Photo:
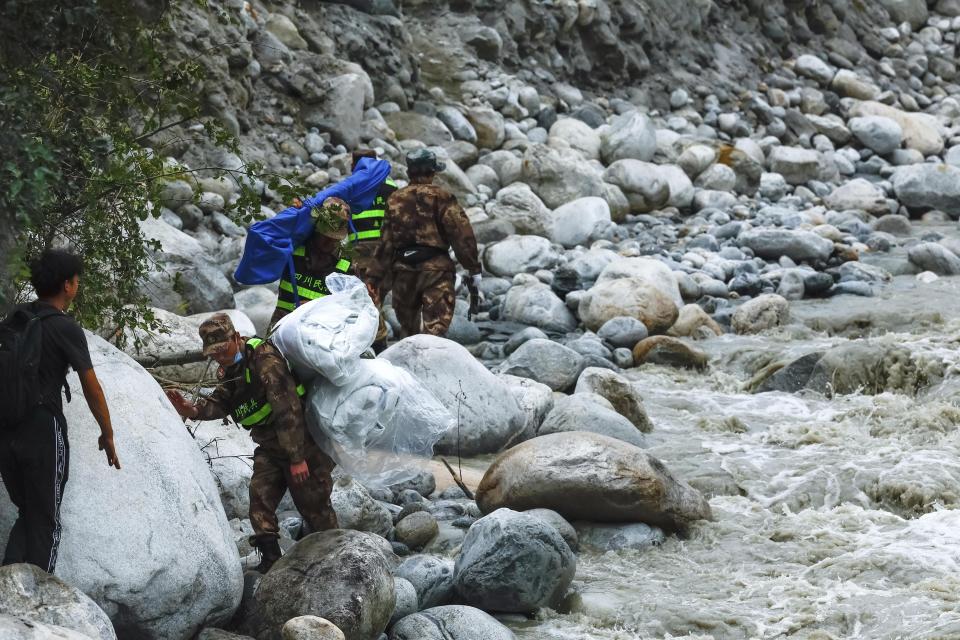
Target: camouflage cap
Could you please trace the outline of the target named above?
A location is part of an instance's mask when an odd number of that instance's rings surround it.
[[[445,163],[439,162],[435,153],[428,149],[419,149],[409,153],[406,157],[406,162],[409,175],[428,175],[444,171],[446,167]]]
[[[203,343],[203,355],[208,357],[212,356],[225,347],[233,340],[237,332],[229,316],[224,313],[217,313],[206,320],[199,326],[199,334]]]
[[[350,207],[344,200],[334,197],[325,199],[322,205],[322,212],[315,211],[316,215],[324,220],[317,220],[316,228],[324,236],[340,240],[344,239],[347,235],[347,228],[351,213]]]

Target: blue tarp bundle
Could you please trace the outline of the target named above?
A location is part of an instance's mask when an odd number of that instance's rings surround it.
[[[271,283],[278,280],[287,272],[293,274],[292,261],[293,251],[307,241],[313,231],[315,221],[311,214],[313,208],[321,206],[327,198],[336,197],[345,201],[354,214],[369,208],[383,183],[389,176],[391,167],[388,161],[362,157],[351,176],[305,199],[302,207],[289,207],[270,219],[256,222],[249,228],[243,255],[234,275],[238,283],[250,285]]]

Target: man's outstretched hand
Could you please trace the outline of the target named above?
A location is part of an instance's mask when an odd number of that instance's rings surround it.
[[[196,405],[185,398],[178,391],[172,390],[167,390],[166,395],[175,409],[182,418],[195,418],[198,411]]]
[[[121,467],[115,448],[113,436],[112,434],[103,434],[99,436],[98,445],[100,451],[105,451],[108,463],[109,466],[114,467],[119,470]]]

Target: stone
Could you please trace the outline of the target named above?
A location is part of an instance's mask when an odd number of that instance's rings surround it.
[[[943,126],[935,116],[929,114],[906,112],[879,102],[867,101],[857,103],[852,106],[849,113],[850,117],[881,116],[889,118],[897,122],[903,131],[903,141],[906,148],[918,151],[925,156],[938,155],[942,152],[944,145],[945,131]]]
[[[496,452],[524,431],[526,414],[510,393],[509,386],[490,372],[463,347],[443,338],[425,335],[408,337],[393,345],[379,356],[411,373],[454,415],[460,418],[459,432],[446,433],[434,449],[439,453],[453,453],[458,451],[465,456]]]
[[[256,286],[243,289],[235,294],[237,309],[252,322],[256,335],[266,335],[269,328],[269,322],[275,309],[277,297],[277,291],[267,286]]]
[[[473,126],[460,110],[450,105],[446,105],[438,108],[437,113],[437,117],[447,128],[456,140],[463,140],[475,144],[477,143],[477,134]]]
[[[194,194],[193,187],[187,182],[183,180],[173,180],[162,184],[159,199],[162,206],[175,212],[183,206],[194,202]]]
[[[214,628],[206,628],[197,635],[196,640],[255,640],[249,636],[241,635]]]
[[[569,148],[575,150],[588,160],[596,160],[600,158],[600,152],[601,140],[599,134],[587,124],[575,118],[559,118],[551,127],[549,131],[548,145],[557,149]]]
[[[678,338],[667,336],[652,336],[642,341],[635,346],[632,352],[635,367],[645,363],[692,369],[704,369],[708,364],[708,358],[705,352],[690,345]]]
[[[571,549],[576,552],[579,547],[579,540],[577,532],[573,525],[568,522],[565,518],[555,511],[548,509],[531,509],[523,512],[526,514],[537,518],[551,525],[561,536]]]
[[[575,393],[591,393],[596,394],[610,402],[611,406],[621,415],[628,419],[636,428],[643,432],[650,432],[653,428],[644,406],[639,385],[610,370],[594,367],[588,367],[583,371],[578,379],[575,389]]]
[[[396,539],[405,544],[413,551],[419,551],[437,536],[439,532],[439,527],[436,520],[431,514],[424,512],[418,512],[409,515],[398,522],[396,526]]]
[[[625,550],[643,550],[658,546],[665,542],[666,538],[662,530],[643,523],[618,524],[576,523],[577,534],[584,547],[602,553]]]
[[[500,374],[500,378],[509,384],[511,392],[524,411],[527,417],[524,430],[516,440],[516,442],[524,441],[536,436],[537,431],[545,418],[554,405],[553,391],[546,385],[527,378],[504,374]]]
[[[827,260],[833,252],[833,242],[810,231],[783,229],[755,229],[741,233],[738,237],[739,244],[752,250],[756,256],[770,260],[778,260],[784,255],[797,263],[804,262],[814,262]]]
[[[929,15],[927,0],[878,0],[878,3],[886,9],[890,16],[893,22],[897,24],[905,22],[909,23],[911,27],[917,29],[926,24]]]
[[[489,611],[528,613],[547,607],[556,607],[571,584],[576,570],[576,556],[554,527],[534,517],[508,509],[498,509],[474,523],[468,532],[456,563],[454,580],[458,594],[467,603]]]
[[[398,140],[417,140],[429,146],[441,146],[453,141],[453,136],[447,127],[438,118],[428,116],[415,112],[401,112],[389,113],[384,116],[387,123],[396,135]]]
[[[816,56],[808,54],[805,54],[797,57],[794,65],[794,69],[799,75],[813,79],[823,86],[829,86],[837,70]]]
[[[776,294],[765,294],[750,300],[739,307],[732,316],[732,329],[739,334],[747,334],[758,333],[766,330],[783,326],[788,322],[790,305],[786,299]]]
[[[504,118],[500,113],[488,107],[472,107],[467,109],[466,117],[475,130],[477,138],[476,143],[479,147],[494,150],[498,149],[503,145],[505,138]]]
[[[515,635],[493,617],[477,608],[459,605],[446,606],[430,608],[402,619],[391,629],[389,640],[515,640]]]
[[[453,600],[455,594],[454,577],[454,561],[429,555],[417,555],[404,560],[397,568],[396,575],[410,582],[415,588],[418,599],[418,608],[425,609],[446,604]]]
[[[275,13],[269,15],[265,24],[265,28],[287,47],[294,50],[304,50],[308,48],[308,44],[300,34],[295,24],[287,17],[281,14]]]
[[[539,283],[511,287],[504,298],[503,307],[503,319],[539,328],[549,332],[564,333],[575,330],[578,321],[562,301],[549,286]]]
[[[567,248],[587,245],[592,240],[600,236],[612,223],[609,205],[603,198],[595,197],[579,198],[554,210],[550,217],[550,240]]]
[[[594,522],[641,522],[668,530],[683,530],[697,520],[712,518],[709,503],[700,493],[675,476],[658,460],[637,447],[615,439],[592,433],[579,432],[542,436],[516,446],[500,455],[486,472],[477,490],[477,503],[483,513],[491,513],[503,507],[518,510],[548,508],[558,512],[569,521],[584,520]]]
[[[576,393],[571,396],[562,398],[556,401],[552,410],[546,416],[537,433],[538,437],[551,434],[574,432],[591,432],[617,439],[639,447],[646,447],[646,442],[643,433],[626,418],[612,409],[598,403],[587,393]]]
[[[397,622],[406,617],[415,613],[419,610],[419,605],[417,592],[413,585],[408,580],[398,577],[394,577],[394,583],[396,598],[396,605],[394,613],[387,627],[392,628]]]
[[[955,219],[960,217],[960,167],[944,164],[926,164],[898,167],[894,172],[892,182],[897,199],[909,209],[920,211],[931,209],[940,210],[950,215]]]
[[[885,192],[878,186],[862,178],[857,178],[838,186],[825,199],[825,203],[831,208],[837,211],[842,211],[854,209],[864,211],[873,215],[882,215],[889,211]]]
[[[604,193],[603,197],[609,207],[611,219],[617,223],[624,223],[627,217],[631,212],[630,203],[627,197],[619,187],[615,185],[607,183],[603,183],[603,187]],[[959,160],[956,164],[960,164]]]
[[[100,640],[116,640],[117,636],[108,615],[88,596],[54,576],[32,565],[26,564],[14,564],[0,568],[0,616],[12,616],[31,623],[42,623],[66,628],[88,637]]]
[[[68,628],[31,621],[12,616],[0,614],[0,640],[91,640],[91,636],[85,635]]]
[[[570,388],[575,382],[583,367],[583,357],[572,349],[551,341],[542,339],[533,339],[524,343],[499,366],[499,373],[529,378],[547,385],[556,392]]]
[[[542,236],[548,236],[551,220],[551,212],[537,195],[524,183],[517,182],[501,189],[497,193],[496,199],[489,210],[490,215],[500,220],[504,220],[512,224],[518,233]]]
[[[253,613],[246,622],[250,632],[260,640],[283,640],[282,630],[287,621],[300,616],[315,616],[326,619],[341,630],[346,640],[372,640],[384,631],[395,607],[395,595],[392,571],[397,561],[388,543],[374,534],[338,529],[311,534],[296,544],[264,575],[254,596]]]
[[[724,192],[732,192],[736,186],[737,176],[733,169],[723,164],[714,164],[698,176],[694,184],[697,188],[707,190],[712,190]]]
[[[483,186],[490,190],[491,193],[497,193],[500,189],[500,182],[495,170],[487,165],[475,164],[467,169],[466,176],[474,186],[479,187]]]
[[[908,250],[908,258],[910,262],[924,271],[929,271],[939,275],[955,275],[960,274],[960,257],[942,245],[931,242],[924,242],[911,246]]]
[[[636,257],[634,258],[624,258],[612,261],[604,267],[597,278],[598,283],[624,278],[642,278],[649,284],[658,288],[666,295],[670,297],[678,307],[683,305],[683,301],[677,281],[669,266],[657,259],[644,257]]]
[[[487,248],[483,256],[485,265],[488,271],[495,275],[505,277],[512,277],[520,273],[531,273],[543,269],[551,269],[558,263],[560,256],[548,239],[542,237],[529,235],[519,235],[510,237]]]
[[[653,159],[657,149],[656,129],[650,118],[636,111],[632,111],[613,118],[609,126],[601,136],[601,153],[604,163],[608,165],[619,160],[630,159],[647,162]]]
[[[370,532],[386,537],[394,527],[390,512],[381,503],[374,499],[364,487],[349,476],[343,476],[335,482],[331,494],[331,502],[335,511],[340,528]]]
[[[703,339],[723,335],[723,328],[697,304],[686,304],[679,311],[678,319],[668,332],[668,335],[675,337],[686,337],[696,339]]]
[[[501,185],[505,187],[519,181],[522,175],[522,162],[520,157],[513,151],[501,150],[497,150],[483,156],[478,159],[478,163],[489,166],[497,172]]]
[[[568,150],[559,150],[539,144],[531,144],[524,154],[522,164],[522,178],[541,199],[547,207],[553,209],[578,198],[592,196],[603,197],[603,181],[599,172],[583,160],[578,153]]]
[[[881,92],[877,86],[854,72],[846,69],[841,69],[835,75],[830,85],[831,89],[842,96],[853,98],[859,100],[869,101],[877,99]]]
[[[690,179],[694,179],[709,168],[717,160],[717,152],[711,147],[700,144],[694,144],[687,147],[680,155],[677,160],[677,163]]]
[[[776,146],[769,152],[768,163],[769,171],[782,175],[789,184],[796,185],[802,185],[819,178],[820,172],[820,154],[815,150],[784,146]]]
[[[626,316],[620,316],[609,319],[597,330],[597,335],[614,347],[632,348],[635,344],[648,336],[648,331],[645,325],[638,319]]]
[[[282,628],[282,640],[346,640],[343,633],[336,625],[325,619],[317,616],[307,615],[294,618],[286,622]]]
[[[74,401],[63,408],[70,431],[70,478],[61,509],[63,529],[57,576],[90,596],[111,619],[119,637],[158,639],[192,637],[200,628],[228,621],[241,600],[242,578],[238,553],[216,486],[205,460],[156,381],[130,358],[94,334],[86,334],[95,370],[110,404],[113,423],[117,425],[116,446],[124,470],[118,471],[107,466],[97,443],[101,430],[83,402]],[[0,539],[6,540],[15,515],[12,504],[0,498]],[[74,399],[83,397],[76,373],[67,376]],[[158,532],[162,532],[164,544],[156,545]]]
[[[649,333],[661,333],[667,331],[676,321],[678,314],[677,305],[671,297],[642,277],[630,277],[611,280],[599,281],[583,295],[579,303],[579,315],[584,324],[592,331],[596,331],[612,318],[626,316],[638,319],[647,327]]]
[[[851,132],[863,145],[880,155],[888,155],[900,147],[903,141],[903,131],[900,125],[893,119],[882,116],[853,117],[848,124]]]
[[[667,205],[685,209],[692,204],[695,192],[692,182],[683,169],[675,165],[660,165],[627,159],[617,161],[608,167],[603,175],[605,181],[620,187],[630,202],[632,208],[642,211],[649,211]],[[665,200],[661,201],[663,183],[669,192]]]

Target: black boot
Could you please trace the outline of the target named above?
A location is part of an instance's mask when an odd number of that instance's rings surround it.
[[[270,539],[272,540],[259,542],[256,546],[261,556],[261,561],[258,566],[253,570],[265,575],[281,557],[282,553],[277,539]]]
[[[384,351],[388,347],[387,340],[383,339],[384,340],[379,340],[374,342],[372,346],[374,353],[378,355]]]

